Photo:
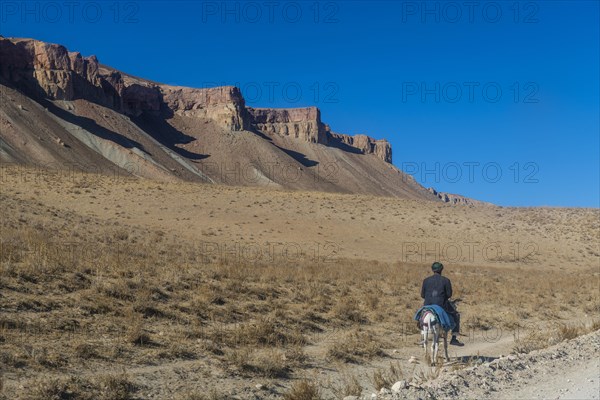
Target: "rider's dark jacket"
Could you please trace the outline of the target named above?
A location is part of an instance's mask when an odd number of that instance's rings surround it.
[[[421,292],[421,296],[424,300],[424,305],[438,305],[442,307],[447,311],[453,311],[448,301],[448,300],[452,295],[452,286],[450,280],[438,273],[435,273],[423,281]]]

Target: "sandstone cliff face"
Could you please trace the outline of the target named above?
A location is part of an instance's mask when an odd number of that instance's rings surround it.
[[[248,113],[245,106],[245,102],[240,91],[237,87],[229,86],[201,89],[161,85],[160,87],[165,105],[171,111],[181,115],[211,119],[215,121],[220,125],[230,130],[235,131],[247,130],[250,126]]]
[[[67,100],[86,99],[124,113],[137,116],[143,112],[175,112],[212,119],[230,130],[241,130],[247,128],[247,116],[244,101],[238,88],[226,87],[204,89],[182,88],[155,84],[141,80],[123,76],[117,71],[100,68],[97,58],[93,56],[84,58],[78,52],[68,52],[64,46],[27,39],[6,39],[0,37],[0,77],[7,82],[27,91],[38,93],[53,100]]]
[[[386,139],[378,140],[372,138],[366,135],[359,134],[352,136],[343,134],[333,133],[330,135],[336,140],[346,145],[351,146],[361,151],[366,154],[374,154],[388,163],[392,163],[392,153],[391,146]]]
[[[391,145],[385,140],[377,140],[365,135],[357,135],[353,136],[331,132],[330,127],[321,121],[320,110],[314,106],[304,108],[282,109],[256,108],[248,108],[252,125],[257,129],[265,133],[291,137],[307,142],[335,146],[340,144],[351,147],[365,154],[374,154],[388,163],[392,162]]]
[[[117,71],[101,66],[95,56],[83,57],[78,52],[68,52],[64,46],[28,39],[7,39],[0,36],[0,78],[18,88],[38,93],[47,98],[59,100],[85,99],[129,115],[138,116],[145,112],[169,116],[173,114],[212,120],[222,127],[232,131],[257,130],[268,134],[294,138],[306,142],[351,149],[364,154],[373,154],[391,164],[391,147],[387,141],[374,139],[365,135],[352,136],[334,133],[321,121],[320,110],[315,107],[284,109],[248,108],[239,89],[231,86],[201,89],[163,85],[121,74]]]
[[[121,104],[119,93],[123,90],[120,74],[112,74],[104,77],[99,74],[98,60],[93,56],[85,58],[76,52],[69,53],[65,47],[29,39],[21,39],[9,40],[0,37],[0,57],[2,61],[0,68],[0,77],[6,81],[15,84],[22,89],[42,94],[52,99],[69,100],[84,98],[115,109],[120,108]]]
[[[328,136],[324,125],[321,121],[319,108],[314,107],[309,107],[305,108],[283,109],[253,108],[248,108],[252,123],[255,128],[263,132],[283,136],[288,136],[302,140],[306,142],[324,144],[328,144]]]

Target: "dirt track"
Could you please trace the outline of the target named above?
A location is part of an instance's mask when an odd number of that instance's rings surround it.
[[[395,393],[384,389],[382,394],[377,395],[378,399],[419,399],[434,398],[465,399],[469,398],[490,399],[598,399],[600,392],[600,330],[586,335],[563,342],[557,345],[525,355],[512,355],[498,358],[490,362],[461,370],[450,372],[442,372],[437,379],[420,385],[414,384]]]

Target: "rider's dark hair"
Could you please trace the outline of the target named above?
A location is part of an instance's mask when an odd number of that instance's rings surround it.
[[[432,271],[437,272],[441,272],[443,269],[443,264],[439,262],[434,262],[432,265]]]

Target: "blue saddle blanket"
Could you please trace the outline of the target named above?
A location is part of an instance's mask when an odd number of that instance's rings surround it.
[[[416,313],[413,320],[419,321],[422,313],[426,310],[432,311],[436,315],[437,319],[441,324],[444,330],[451,330],[455,327],[455,323],[453,319],[441,306],[437,305],[428,305],[420,308]]]

